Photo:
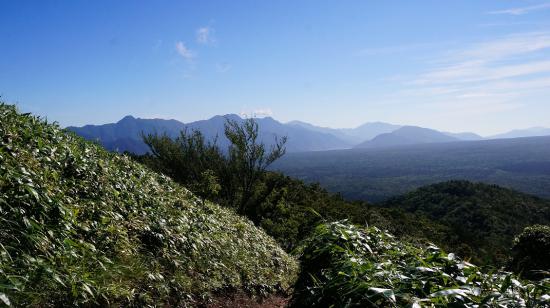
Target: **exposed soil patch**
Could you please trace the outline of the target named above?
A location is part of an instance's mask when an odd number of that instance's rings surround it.
[[[266,298],[251,297],[244,293],[234,293],[227,295],[221,295],[214,298],[209,302],[202,305],[200,307],[211,308],[231,308],[235,307],[250,308],[278,308],[287,307],[290,298],[282,295],[272,295]]]

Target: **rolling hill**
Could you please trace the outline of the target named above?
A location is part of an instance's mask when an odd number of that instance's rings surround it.
[[[550,201],[493,185],[463,181],[451,181],[423,187],[401,196],[389,200],[380,205],[384,207],[397,208],[413,214],[424,216],[432,221],[449,227],[449,238],[446,243],[452,242],[455,236],[454,251],[462,250],[463,255],[477,255],[477,259],[483,256],[495,258],[497,260],[475,260],[476,263],[504,264],[515,236],[519,234],[525,227],[536,224],[550,225]]]

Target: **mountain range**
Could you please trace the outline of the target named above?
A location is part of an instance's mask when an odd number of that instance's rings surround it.
[[[223,149],[229,144],[224,134],[224,125],[227,119],[242,122],[242,118],[234,114],[222,116],[216,116],[206,120],[197,121],[185,124],[176,120],[152,119],[144,119],[127,116],[116,123],[100,125],[88,125],[81,127],[67,127],[67,129],[89,140],[96,140],[109,150],[120,152],[126,151],[142,155],[148,151],[148,147],[142,140],[142,134],[165,134],[173,138],[178,136],[182,130],[192,131],[197,130],[203,133],[207,140],[213,140],[217,138],[217,143]],[[327,132],[311,130],[297,125],[284,124],[269,117],[256,119],[260,128],[260,139],[268,145],[272,144],[276,136],[288,136],[286,147],[289,152],[313,151],[324,150],[351,148],[354,144]]]
[[[511,130],[512,131],[501,134],[494,135],[487,139],[498,139],[513,138],[528,137],[545,136],[550,135],[550,128],[538,127],[531,127],[533,128]]]
[[[260,128],[260,140],[269,145],[273,144],[275,137],[288,136],[288,141],[286,147],[289,152],[296,152],[319,151],[355,148],[380,148],[405,145],[465,141],[550,135],[550,129],[540,127],[521,130],[516,130],[486,138],[470,132],[456,133],[444,132],[416,126],[404,126],[380,122],[369,122],[355,128],[332,128],[316,126],[302,121],[280,122],[270,117],[256,118]],[[136,118],[132,116],[125,116],[119,122],[100,125],[87,125],[80,127],[71,126],[66,128],[89,140],[94,140],[100,143],[109,150],[121,152],[127,151],[138,154],[148,153],[148,147],[142,140],[142,134],[150,134],[154,133],[165,134],[173,138],[177,136],[184,130],[190,131],[195,130],[201,131],[208,140],[216,139],[219,146],[224,149],[228,144],[228,140],[224,137],[224,125],[227,119],[241,122],[245,120],[236,114],[230,114],[223,116],[215,116],[209,119],[186,123],[175,120]]]

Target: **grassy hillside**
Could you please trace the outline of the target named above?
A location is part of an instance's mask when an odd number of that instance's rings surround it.
[[[448,247],[459,248],[463,254],[474,256],[477,262],[502,264],[506,259],[515,236],[519,234],[527,226],[537,224],[550,225],[550,201],[531,196],[493,185],[463,181],[452,181],[423,187],[412,192],[390,200],[381,205],[385,207],[396,208],[427,218],[435,223],[449,227],[449,234],[455,236],[454,242],[447,243]],[[452,241],[450,237],[446,241]]]
[[[200,299],[220,290],[232,290],[265,293],[286,288],[291,285],[297,270],[297,263],[281,249],[275,241],[248,221],[217,205],[202,202],[188,191],[164,176],[155,173],[126,157],[110,153],[97,146],[30,115],[17,113],[15,107],[2,104],[0,108],[0,303],[17,306],[120,305],[144,305],[148,303],[175,305]]]
[[[522,281],[512,274],[499,271],[485,272],[481,269],[460,259],[452,253],[447,254],[436,246],[422,248],[397,240],[390,234],[374,227],[368,228],[359,227],[342,222],[320,224],[306,243],[301,253],[302,270],[293,300],[294,307],[547,307],[550,303],[550,279],[542,280],[538,282]]]
[[[340,193],[348,199],[378,202],[406,193],[423,186],[451,180],[466,180],[494,184],[549,199],[550,197],[550,137],[533,137],[513,139],[458,142],[438,144],[406,146],[383,149],[362,149],[299,153],[290,153],[274,164],[273,168],[281,171],[290,176],[310,182],[318,182],[330,191]]]

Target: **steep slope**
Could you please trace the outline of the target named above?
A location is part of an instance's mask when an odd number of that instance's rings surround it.
[[[142,119],[128,116],[116,123],[101,125],[88,125],[81,127],[68,127],[68,129],[89,140],[96,140],[109,150],[121,152],[127,151],[137,154],[147,153],[148,148],[141,139],[141,133],[165,133],[171,136],[175,136],[184,129],[201,131],[210,141],[217,137],[217,142],[222,148],[226,148],[228,141],[224,135],[224,125],[227,118],[242,123],[242,118],[234,114],[229,114],[224,116],[216,116],[206,120],[197,121],[185,124],[176,120]],[[350,148],[352,144],[331,134],[315,131],[298,126],[283,124],[269,117],[256,119],[262,133],[260,139],[268,145],[272,142],[274,136],[288,136],[287,150],[291,152],[314,151]]]
[[[17,114],[15,107],[1,104],[0,109],[0,301],[17,306],[144,306],[153,304],[163,306],[186,306],[217,291],[226,290],[266,293],[287,288],[292,282],[298,265],[273,240],[249,221],[236,215],[231,211],[198,199],[183,187],[124,156],[114,154],[28,114]]]
[[[450,142],[459,141],[459,139],[445,134],[435,130],[412,126],[405,126],[392,132],[379,135],[373,139],[362,143],[356,146],[355,148],[376,148],[397,146],[417,144]]]
[[[398,208],[408,212],[428,217],[431,220],[449,227],[452,233],[457,235],[461,242],[468,244],[461,249],[475,251],[480,259],[491,255],[496,259],[490,262],[502,263],[512,245],[513,238],[527,226],[537,224],[550,225],[550,201],[524,194],[511,190],[492,185],[462,181],[450,181],[420,188],[410,193],[389,200],[381,205],[385,207]],[[503,257],[499,261],[499,254]],[[466,254],[472,254],[466,250]],[[489,260],[477,260],[483,262]]]

